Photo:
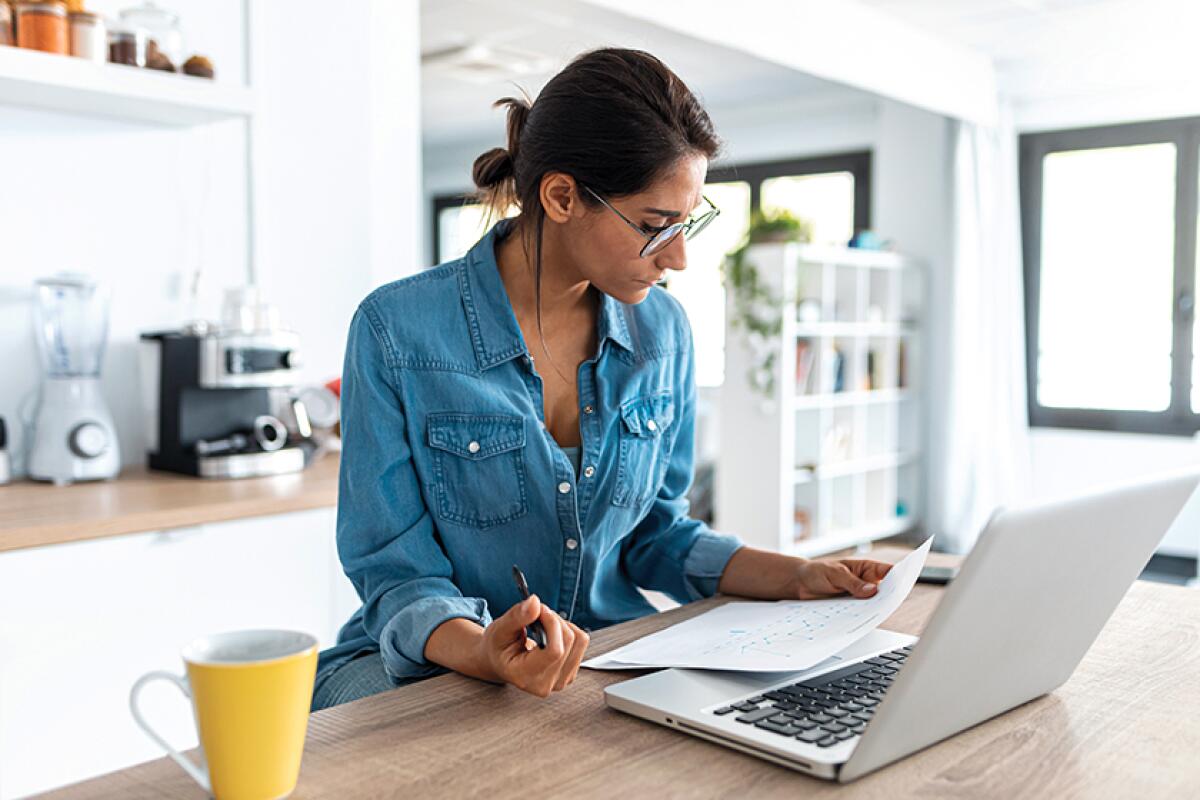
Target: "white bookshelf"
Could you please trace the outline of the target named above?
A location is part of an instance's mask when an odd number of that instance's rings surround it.
[[[906,532],[919,524],[923,478],[921,459],[920,327],[923,292],[920,264],[896,253],[786,243],[754,245],[745,256],[782,300],[782,332],[769,346],[776,354],[773,389],[769,395],[752,385],[747,374],[762,356],[751,349],[742,330],[727,329],[725,382],[721,391],[721,452],[717,477],[716,528],[742,536],[751,545],[804,556],[815,556]]]

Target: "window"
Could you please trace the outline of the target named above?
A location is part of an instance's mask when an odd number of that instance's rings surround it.
[[[461,257],[486,233],[484,226],[486,220],[483,205],[473,202],[466,194],[434,198],[434,262],[438,264]],[[518,210],[514,205],[498,216],[496,220],[516,215]]]
[[[1039,426],[1189,435],[1200,429],[1200,406],[1192,311],[1196,271],[1197,195],[1200,190],[1200,120],[1181,120],[1025,135],[1021,137],[1021,194],[1025,265],[1028,402],[1031,425]]]
[[[863,152],[812,158],[710,169],[704,193],[722,210],[719,216],[696,238],[688,241],[688,269],[666,275],[666,287],[683,305],[692,327],[696,354],[696,383],[703,387],[721,386],[724,376],[725,296],[720,270],[725,254],[734,249],[745,235],[753,209],[786,210],[812,222],[814,242],[844,245],[856,231],[869,227],[870,185],[870,153]],[[462,195],[436,198],[434,202],[435,261],[439,263],[463,255],[483,234],[481,208]],[[505,217],[517,213],[513,208]]]

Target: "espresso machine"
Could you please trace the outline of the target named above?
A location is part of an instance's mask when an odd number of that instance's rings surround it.
[[[34,423],[28,470],[31,478],[63,485],[82,480],[109,479],[118,475],[121,463],[117,434],[112,416],[100,392],[100,375],[108,328],[109,293],[107,288],[82,275],[64,273],[35,282],[35,313],[36,337],[43,364],[44,376]]]
[[[254,477],[299,471],[306,466],[315,447],[305,405],[292,391],[300,364],[298,335],[270,324],[229,326],[197,321],[175,330],[141,334],[141,364],[143,401],[146,413],[149,468],[208,478]]]

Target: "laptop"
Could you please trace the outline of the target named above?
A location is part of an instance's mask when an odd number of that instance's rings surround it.
[[[1200,473],[1189,471],[1142,481],[1066,500],[994,513],[919,638],[878,629],[833,658],[801,673],[757,673],[668,669],[612,685],[604,693],[610,707],[820,778],[848,782],[1057,688],[1069,678],[1174,521],[1193,525],[1200,516]]]

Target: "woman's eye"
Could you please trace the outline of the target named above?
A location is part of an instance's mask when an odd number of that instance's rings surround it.
[[[646,223],[642,223],[641,228],[644,233],[649,234],[657,234],[663,230],[668,226],[656,226]]]

